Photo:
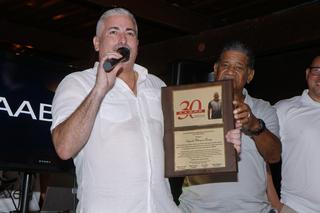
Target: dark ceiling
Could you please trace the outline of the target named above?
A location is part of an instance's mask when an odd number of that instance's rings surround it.
[[[163,42],[170,39],[180,37],[196,34],[210,29],[214,29],[240,22],[246,20],[281,12],[295,7],[299,7],[318,2],[314,0],[205,0],[155,0],[151,1],[141,0],[125,0],[121,1],[95,0],[0,0],[0,6],[1,28],[7,33],[0,35],[0,41],[3,46],[14,43],[27,48],[31,48],[48,53],[56,53],[55,49],[59,47],[63,49],[64,43],[69,43],[75,41],[82,42],[87,45],[91,45],[91,40],[94,35],[96,22],[101,14],[106,10],[113,7],[123,7],[128,9],[136,16],[139,27],[139,34],[140,46]]]

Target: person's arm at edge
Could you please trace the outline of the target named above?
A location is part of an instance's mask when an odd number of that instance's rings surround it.
[[[268,199],[271,204],[272,207],[278,210],[278,212],[280,212],[283,206],[283,205],[280,201],[279,197],[274,186],[273,180],[272,178],[272,174],[270,168],[270,167],[267,162],[266,166],[266,170],[267,186],[267,195]]]

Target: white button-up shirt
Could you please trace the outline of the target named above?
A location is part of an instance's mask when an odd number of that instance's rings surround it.
[[[161,105],[161,87],[166,85],[154,75],[148,74],[147,69],[135,64],[134,69],[139,75],[137,86],[137,96],[135,96],[125,82],[117,78],[114,87],[107,94],[103,100],[88,142],[74,159],[76,170],[78,186],[78,196],[79,202],[76,212],[93,213],[127,213],[173,213],[180,212],[173,201],[168,182],[164,177],[163,123],[163,117]],[[95,83],[97,68],[97,64],[94,68],[70,74],[62,81],[57,89],[53,102],[52,111],[53,118],[52,129],[68,117],[79,105],[89,93]]]
[[[281,193],[281,201],[288,206],[298,212],[307,213],[320,213],[320,181],[320,164],[319,166],[320,158],[318,153],[318,149],[320,142],[320,103],[313,100],[308,94],[309,90],[305,89],[301,96],[296,96],[289,99],[281,100],[276,104],[277,112],[279,118],[280,130],[280,136],[282,144],[282,170]]]

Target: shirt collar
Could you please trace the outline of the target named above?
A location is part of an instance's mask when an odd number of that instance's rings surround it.
[[[245,97],[244,102],[250,106],[251,109],[253,105],[253,101],[252,98],[248,93],[247,89],[244,88],[242,93]]]
[[[307,103],[309,103],[317,107],[319,107],[320,105],[320,103],[316,101],[315,101],[310,97],[308,93],[309,93],[309,90],[307,89],[305,89],[302,94],[302,100]]]

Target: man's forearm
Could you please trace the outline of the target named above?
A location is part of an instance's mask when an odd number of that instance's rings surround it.
[[[104,95],[100,94],[97,90],[93,89],[84,100],[76,110],[63,122],[53,129],[52,136],[53,141],[56,151],[60,158],[64,159],[68,159],[76,155],[82,148],[87,142],[91,133],[94,123]]]
[[[265,129],[262,133],[257,136],[254,136],[252,137],[256,144],[257,148],[259,152],[262,156],[266,162],[271,163],[275,163],[279,161],[280,161],[281,151],[281,143],[277,136],[276,136],[267,129]]]

